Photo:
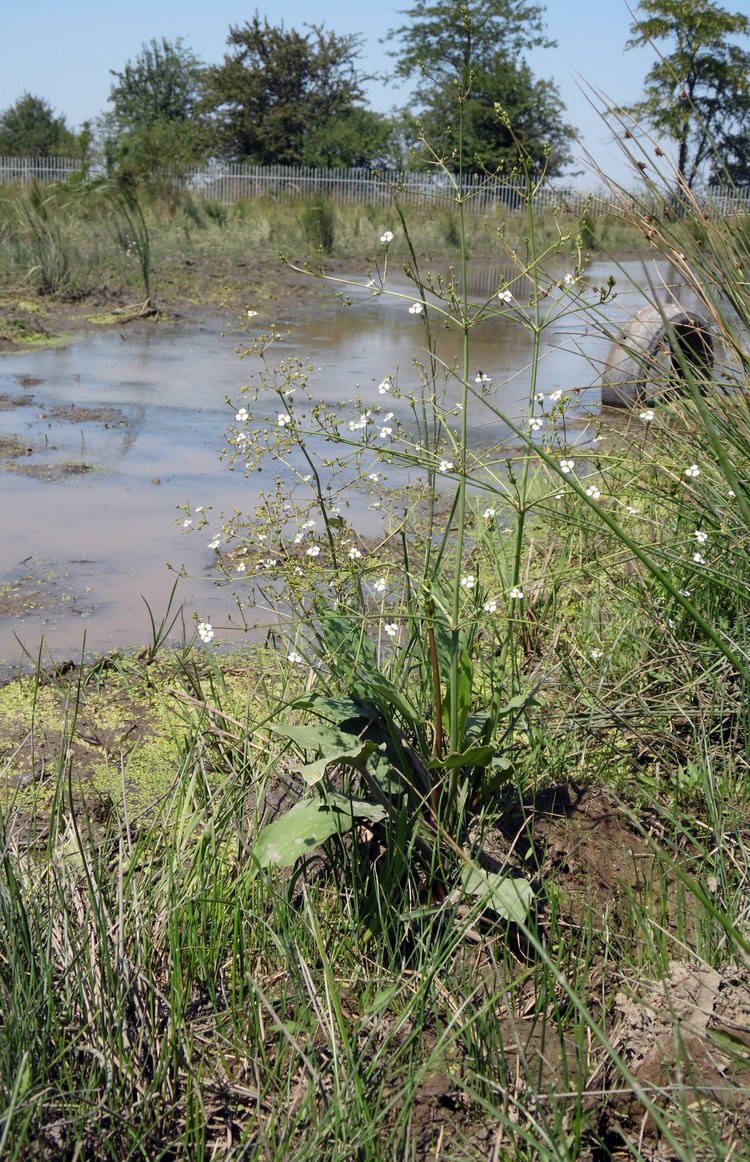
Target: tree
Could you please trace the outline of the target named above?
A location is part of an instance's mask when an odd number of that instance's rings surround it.
[[[520,0],[419,0],[405,14],[412,22],[388,33],[388,38],[401,43],[395,55],[397,76],[422,79],[416,96],[419,131],[436,154],[467,171],[484,172],[511,169],[523,156],[552,176],[560,173],[570,161],[569,146],[575,131],[564,121],[564,106],[554,83],[536,80],[521,54],[530,47],[553,45],[544,34],[543,7]]]
[[[644,98],[628,110],[633,117],[644,122],[650,129],[673,140],[676,146],[676,163],[683,182],[691,188],[708,162],[714,165],[726,152],[730,164],[745,172],[750,168],[750,53],[732,43],[731,39],[750,34],[750,19],[743,15],[730,13],[709,0],[642,0],[627,49],[664,41],[670,42],[671,51],[665,50],[646,75]]]
[[[166,164],[173,168],[190,165],[206,159],[206,129],[197,113],[204,67],[192,51],[186,47],[181,39],[171,42],[163,38],[143,45],[140,54],[120,72],[111,71],[116,80],[111,87],[109,100],[113,107],[105,121],[105,152],[110,166],[122,174],[141,176],[154,173]]]
[[[231,28],[228,43],[232,49],[222,64],[208,69],[205,79],[202,107],[212,118],[212,142],[216,153],[231,160],[247,160],[262,164],[321,164],[321,160],[311,143],[342,119],[351,118],[362,103],[362,77],[356,66],[362,38],[352,35],[340,36],[313,25],[306,35],[270,24],[256,13],[251,23]]]
[[[55,116],[52,106],[45,100],[27,92],[0,115],[0,154],[11,156],[62,156],[80,153],[76,137],[68,127],[63,116]]]
[[[488,173],[512,171],[523,155],[537,173],[543,169],[551,176],[559,174],[571,163],[570,143],[575,131],[564,121],[564,106],[556,88],[548,82],[536,80],[525,62],[517,64],[497,54],[486,68],[472,71],[470,85],[463,102],[462,134],[461,145],[466,172]],[[457,162],[456,89],[435,87],[429,95],[429,103],[418,120],[419,135],[430,144],[431,149],[446,160]],[[412,137],[412,149],[416,152],[418,137]]]
[[[122,72],[110,71],[117,81],[111,87],[109,100],[112,105],[115,122],[121,131],[131,131],[171,122],[185,123],[194,117],[199,98],[204,67],[192,51],[179,38],[173,43],[162,37],[161,43],[154,39],[143,45],[140,53],[133,61],[126,64]]]
[[[397,129],[392,119],[386,116],[358,106],[350,106],[335,120],[326,120],[305,139],[301,160],[302,164],[335,168],[366,168],[374,165],[389,168],[400,168],[401,158],[400,144],[397,140]]]

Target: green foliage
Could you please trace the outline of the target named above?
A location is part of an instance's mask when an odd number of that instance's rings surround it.
[[[204,68],[193,52],[186,47],[180,37],[173,43],[162,37],[161,43],[155,39],[143,45],[140,53],[133,61],[126,64],[122,72],[111,71],[116,80],[111,87],[109,97],[116,125],[121,132],[129,132],[167,123],[179,123],[183,126],[195,116]]]
[[[362,99],[362,77],[356,66],[361,41],[358,36],[325,32],[322,26],[312,25],[306,35],[271,24],[256,13],[251,22],[230,29],[228,41],[231,48],[222,65],[210,67],[205,74],[201,107],[211,120],[211,146],[218,155],[233,160],[246,160],[262,164],[326,164],[310,143],[360,106]],[[330,156],[331,140],[325,148]]]
[[[422,155],[419,142],[424,139],[449,164],[455,164],[461,150],[466,160],[465,170],[477,173],[514,172],[522,157],[530,159],[538,172],[544,171],[550,176],[560,175],[570,163],[572,157],[570,146],[575,131],[564,120],[564,107],[556,87],[548,81],[535,80],[526,62],[517,62],[498,54],[483,68],[472,69],[469,86],[465,95],[461,146],[458,141],[455,117],[456,88],[436,87],[424,95],[426,107],[418,120],[419,136],[411,139],[415,157]]]
[[[109,99],[113,109],[106,120],[105,150],[110,168],[115,169],[122,176],[150,176],[157,181],[160,169],[165,166],[178,169],[204,161],[207,155],[207,143],[205,129],[197,110],[204,71],[203,65],[179,37],[174,43],[163,38],[143,45],[141,53],[120,72],[112,71],[116,81],[111,87]]]
[[[316,250],[326,254],[331,254],[333,250],[335,241],[335,211],[332,201],[324,199],[305,204],[300,215],[305,238],[307,243]]]
[[[0,154],[11,156],[78,156],[79,151],[77,139],[67,126],[63,116],[56,116],[50,104],[43,99],[26,92],[15,103],[0,114]]]
[[[413,79],[424,75],[439,85],[449,85],[462,75],[467,65],[466,39],[470,32],[470,62],[472,68],[484,68],[499,55],[509,60],[534,47],[550,47],[555,44],[544,35],[543,6],[519,0],[417,0],[412,6],[401,13],[409,18],[409,23],[388,32],[388,40],[400,41],[400,47],[392,53],[396,60],[396,74],[406,79]]]
[[[302,144],[301,164],[319,167],[342,168],[369,168],[373,166],[383,166],[387,168],[399,168],[401,160],[401,150],[396,127],[390,117],[353,105],[344,109],[336,119],[328,119],[313,128]]]
[[[73,297],[80,288],[76,284],[77,275],[67,213],[70,194],[64,197],[56,190],[49,191],[33,180],[18,191],[15,200],[17,231],[14,238],[17,260],[26,270],[26,277],[42,294],[60,298]]]
[[[733,14],[709,0],[641,0],[627,48],[654,44],[660,56],[646,76],[644,98],[629,110],[633,117],[674,141],[677,147],[677,169],[689,189],[706,168],[725,168],[740,181],[748,171],[748,141],[750,131],[750,52],[731,42],[750,33],[750,18],[741,13]]]
[[[575,132],[564,120],[564,107],[555,84],[536,80],[520,53],[528,47],[552,44],[544,37],[541,7],[516,0],[478,0],[467,4],[452,0],[438,0],[437,4],[421,0],[404,14],[411,18],[411,23],[389,33],[389,39],[400,42],[400,51],[395,51],[397,76],[421,78],[414,105],[407,112],[407,140],[418,158],[423,154],[419,141],[430,142],[422,162],[432,164],[436,155],[454,167],[460,158],[464,171],[481,173],[501,169],[513,170],[523,158],[551,175],[560,174],[570,161],[570,144]],[[462,110],[459,130],[458,108]]]

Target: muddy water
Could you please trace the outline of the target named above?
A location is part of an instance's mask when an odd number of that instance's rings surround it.
[[[145,331],[109,330],[79,338],[67,348],[2,355],[0,362],[0,494],[3,533],[0,563],[0,668],[7,673],[41,651],[45,663],[149,642],[151,627],[149,609],[158,623],[165,614],[178,567],[191,575],[179,581],[173,611],[181,605],[188,634],[192,633],[195,613],[211,620],[224,640],[234,606],[233,589],[216,585],[209,532],[183,529],[181,504],[211,506],[213,514],[253,507],[256,484],[228,471],[219,458],[223,433],[241,402],[241,387],[252,371],[247,361],[238,360],[232,335],[221,335],[226,320],[215,316],[196,324],[156,325]],[[411,362],[423,354],[422,320],[409,313],[409,286],[395,284],[406,298],[373,297],[365,290],[346,289],[352,304],[345,308],[329,298],[312,317],[295,321],[277,354],[298,354],[320,368],[312,380],[320,397],[336,405],[357,393],[382,405],[376,385],[388,374],[405,390],[418,384]],[[600,412],[598,382],[608,343],[595,324],[563,318],[546,331],[538,390],[581,389],[571,411],[581,439]],[[475,369],[492,376],[499,406],[512,417],[525,411],[529,382],[530,339],[517,323],[498,320],[478,328],[471,342]],[[615,273],[620,289],[619,299],[604,312],[612,324],[642,304],[624,276],[607,263],[591,266],[586,281],[593,287]],[[499,442],[509,434],[500,421],[484,413],[469,434],[476,447]],[[438,328],[438,354],[450,365],[458,355],[457,337]],[[483,284],[497,286],[498,270],[477,272],[471,295],[483,295]],[[665,274],[632,262],[625,274],[637,281]],[[352,495],[354,520],[369,520],[366,498]]]

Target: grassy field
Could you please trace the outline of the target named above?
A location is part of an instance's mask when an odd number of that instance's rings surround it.
[[[109,185],[0,186],[0,271],[4,288],[0,305],[39,296],[46,307],[52,301],[149,309],[153,304],[164,309],[179,301],[216,305],[227,296],[246,292],[248,278],[253,278],[266,302],[276,302],[288,284],[279,253],[296,263],[377,260],[379,234],[398,225],[398,212],[374,206],[335,206],[324,201],[253,199],[230,206],[184,193],[136,194]],[[642,244],[637,232],[617,215],[575,220],[562,207],[559,214],[547,214],[537,225],[552,243],[563,232],[580,233],[585,249],[615,252]],[[461,249],[452,204],[447,201],[410,214],[410,234],[415,249],[422,257],[456,259]],[[467,215],[464,246],[474,258],[494,257],[501,242],[523,254],[528,244],[524,215]],[[399,230],[392,247],[391,258],[400,263],[411,257]],[[274,285],[273,270],[277,270],[280,287]]]
[[[409,267],[427,352],[439,327],[457,328],[463,353],[451,368],[428,356],[409,369],[372,368],[383,380],[344,414],[325,410],[309,367],[276,358],[274,333],[243,311],[236,321],[248,388],[227,441],[235,471],[265,467],[272,484],[257,509],[224,523],[218,568],[253,573],[257,602],[284,606],[273,633],[241,655],[223,655],[207,623],[177,652],[162,648],[163,625],[139,654],[21,679],[0,691],[2,790],[0,854],[0,1154],[2,1158],[464,1160],[740,1159],[750,1153],[750,839],[747,724],[750,479],[745,222],[698,209],[687,192],[660,219],[635,207],[625,227],[606,226],[613,251],[637,241],[674,261],[712,326],[713,366],[692,358],[664,325],[676,356],[639,352],[646,392],[613,442],[603,431],[573,447],[566,418],[571,396],[548,388],[537,359],[544,333],[567,319],[596,321],[607,293],[584,284],[591,238],[578,221],[479,222],[457,205],[414,220],[367,210],[315,214],[276,204],[222,208],[182,200],[164,211],[107,193],[54,194],[52,203],[4,191],[0,260],[10,285],[26,277],[40,296],[93,295],[105,285],[145,312],[236,277],[240,261],[270,261],[278,248],[301,264],[355,257],[372,272],[372,294],[389,294],[388,266]],[[473,372],[474,329],[501,314],[528,330],[534,343],[527,416],[503,417],[491,382]],[[338,487],[354,473],[386,515],[383,539],[363,539],[339,509]],[[486,302],[468,301],[462,264],[479,254],[516,264]],[[467,425],[481,417],[510,423],[515,445],[470,452]],[[394,462],[410,466],[415,484],[407,500],[389,495],[378,477]],[[253,424],[254,401],[275,399],[276,427]],[[429,264],[455,255],[455,278],[437,283]],[[191,283],[193,259],[211,277]]]

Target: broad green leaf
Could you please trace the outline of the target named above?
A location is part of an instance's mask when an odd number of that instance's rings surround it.
[[[364,740],[355,735],[321,724],[307,726],[289,725],[279,726],[273,724],[272,729],[277,733],[289,738],[303,749],[323,752],[318,759],[301,767],[301,774],[308,784],[312,785],[322,779],[328,766],[337,763],[351,764],[364,761],[372,752],[378,749],[372,741]]]
[[[327,754],[333,752],[350,750],[357,746],[362,744],[357,735],[342,731],[335,727],[319,723],[314,725],[272,724],[271,729],[296,743],[300,748]]]
[[[377,651],[373,642],[370,638],[363,620],[334,613],[329,610],[323,610],[320,615],[320,633],[326,648],[339,663],[348,663],[349,668],[377,669],[378,665]]]
[[[341,728],[345,723],[358,721],[369,722],[372,718],[372,714],[358,702],[347,698],[329,698],[318,694],[312,693],[303,695],[293,700],[290,705],[296,709],[307,710],[319,717],[335,723]]]
[[[329,766],[336,763],[342,763],[350,765],[356,762],[362,762],[371,754],[378,749],[373,742],[357,740],[357,745],[348,750],[341,749],[332,754],[327,754],[319,759],[304,765],[300,769],[300,773],[308,785],[312,786],[323,778]]]
[[[512,878],[499,873],[488,873],[472,865],[466,868],[462,876],[461,885],[465,894],[479,898],[486,906],[490,907],[499,916],[520,924],[525,920],[533,897],[533,891],[529,881],[522,878]]]
[[[366,675],[361,676],[357,686],[357,691],[365,699],[372,701],[378,708],[385,719],[390,719],[389,708],[398,712],[404,721],[414,729],[424,725],[417,710],[391,682],[379,670]]]
[[[467,766],[487,767],[494,759],[494,748],[490,746],[473,746],[460,753],[452,752],[443,759],[432,760],[429,764],[430,769],[442,768],[451,769]]]
[[[342,834],[350,830],[362,820],[379,823],[385,816],[385,810],[382,806],[340,795],[329,795],[326,803],[317,798],[302,801],[290,809],[287,813],[264,828],[255,841],[252,851],[255,875],[258,870],[271,866],[290,867],[302,856],[312,851],[336,833]]]
[[[467,720],[464,735],[465,743],[488,743],[494,716],[488,712],[484,711],[470,715]]]
[[[388,758],[386,754],[381,754],[371,765],[369,769],[381,791],[390,798],[395,800],[398,796],[403,795],[406,789],[404,777]]]
[[[533,694],[519,694],[510,699],[508,703],[498,709],[498,715],[509,715],[521,710],[538,704]]]

